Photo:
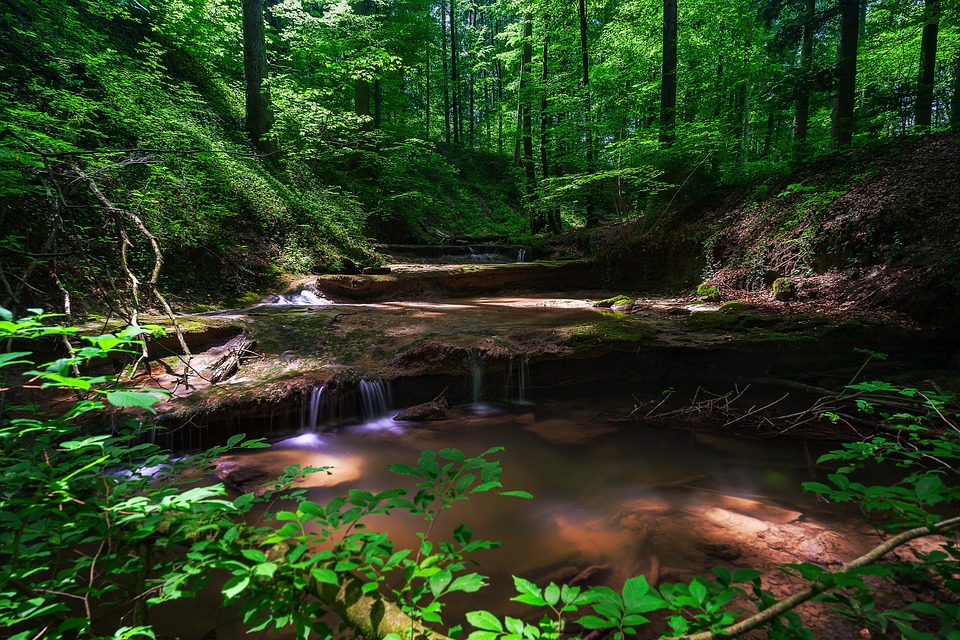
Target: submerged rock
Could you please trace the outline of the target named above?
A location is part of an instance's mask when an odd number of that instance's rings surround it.
[[[409,421],[416,422],[442,420],[447,419],[450,415],[450,411],[449,406],[445,399],[441,401],[432,401],[412,406],[398,413],[393,419],[397,421]]]

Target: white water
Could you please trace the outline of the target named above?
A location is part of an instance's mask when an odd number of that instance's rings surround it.
[[[360,418],[366,421],[374,420],[389,413],[393,404],[391,383],[383,380],[361,380],[355,388],[334,387],[329,389],[324,383],[314,386],[309,392],[304,394],[301,409],[301,430],[306,433],[314,433],[323,431],[325,427]]]
[[[311,306],[322,306],[335,304],[334,302],[308,290],[302,290],[299,294],[287,296],[283,295],[276,295],[276,300],[271,304],[282,305]]]

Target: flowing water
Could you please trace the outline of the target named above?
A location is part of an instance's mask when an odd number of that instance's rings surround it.
[[[502,542],[502,548],[476,554],[477,571],[490,577],[490,588],[452,601],[450,615],[454,620],[468,610],[484,608],[519,616],[523,612],[507,601],[512,594],[512,574],[539,582],[568,581],[619,586],[628,576],[642,574],[654,582],[685,580],[708,572],[711,566],[732,566],[710,555],[711,546],[739,548],[771,521],[817,523],[822,516],[815,500],[801,491],[801,482],[811,479],[810,452],[802,443],[758,443],[638,427],[614,428],[596,418],[598,408],[592,400],[507,407],[479,404],[462,407],[451,420],[429,423],[395,422],[389,414],[348,425],[325,426],[321,417],[322,386],[305,403],[304,430],[274,443],[273,447],[232,456],[234,462],[279,470],[290,464],[331,468],[332,475],[322,474],[304,482],[309,498],[322,503],[353,488],[375,491],[410,485],[410,480],[387,470],[394,463],[414,464],[423,449],[461,448],[468,456],[502,445],[503,488],[527,490],[536,496],[532,501],[489,494],[477,495],[440,518],[430,537],[448,540],[459,523],[466,523],[478,537]],[[368,527],[388,531],[396,545],[414,546],[426,523],[415,517],[396,513],[371,520]],[[373,405],[386,397],[383,383],[371,384],[369,413],[381,412],[385,405]],[[227,611],[218,613],[218,624],[226,625],[218,637],[234,637],[229,629],[240,629]],[[523,363],[518,363],[518,376],[525,376]]]

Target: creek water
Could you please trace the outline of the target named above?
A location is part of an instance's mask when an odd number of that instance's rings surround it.
[[[730,559],[736,554],[751,555],[745,547],[760,529],[795,520],[838,528],[836,516],[820,512],[815,498],[802,492],[800,484],[811,477],[809,445],[796,442],[751,442],[658,429],[611,427],[598,418],[595,400],[567,400],[561,403],[502,407],[478,404],[461,407],[450,420],[428,423],[395,422],[390,415],[332,428],[312,427],[276,441],[271,448],[230,456],[233,463],[277,470],[291,464],[330,467],[331,475],[319,474],[303,482],[309,499],[322,503],[353,488],[375,491],[411,484],[411,480],[388,471],[392,463],[414,464],[423,449],[457,448],[472,456],[492,447],[500,447],[504,490],[521,489],[534,494],[533,500],[487,494],[476,495],[441,516],[430,534],[433,540],[451,539],[453,530],[463,522],[473,530],[475,537],[502,542],[501,549],[477,552],[473,569],[490,577],[490,587],[477,593],[450,598],[448,621],[454,625],[467,610],[488,609],[511,615],[523,615],[523,609],[508,601],[513,594],[512,574],[522,576],[543,585],[552,580],[618,586],[629,576],[643,574],[654,582],[689,580],[695,575],[709,575],[709,566],[751,566]],[[395,513],[369,520],[370,529],[388,531],[396,546],[415,546],[427,523],[408,514]],[[240,637],[241,631],[228,610],[218,613],[218,638]]]

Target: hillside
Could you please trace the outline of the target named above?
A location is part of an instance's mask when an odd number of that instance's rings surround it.
[[[723,300],[743,300],[784,310],[834,312],[894,312],[923,323],[956,324],[960,316],[960,135],[947,133],[923,137],[900,139],[823,155],[797,167],[707,194],[677,194],[682,206],[665,210],[664,204],[626,225],[609,225],[598,231],[572,231],[550,245],[556,253],[601,254],[608,279],[622,287],[637,287],[643,290],[692,290],[701,283],[718,288]],[[773,300],[772,282],[787,276],[797,285],[797,296],[786,303]]]

